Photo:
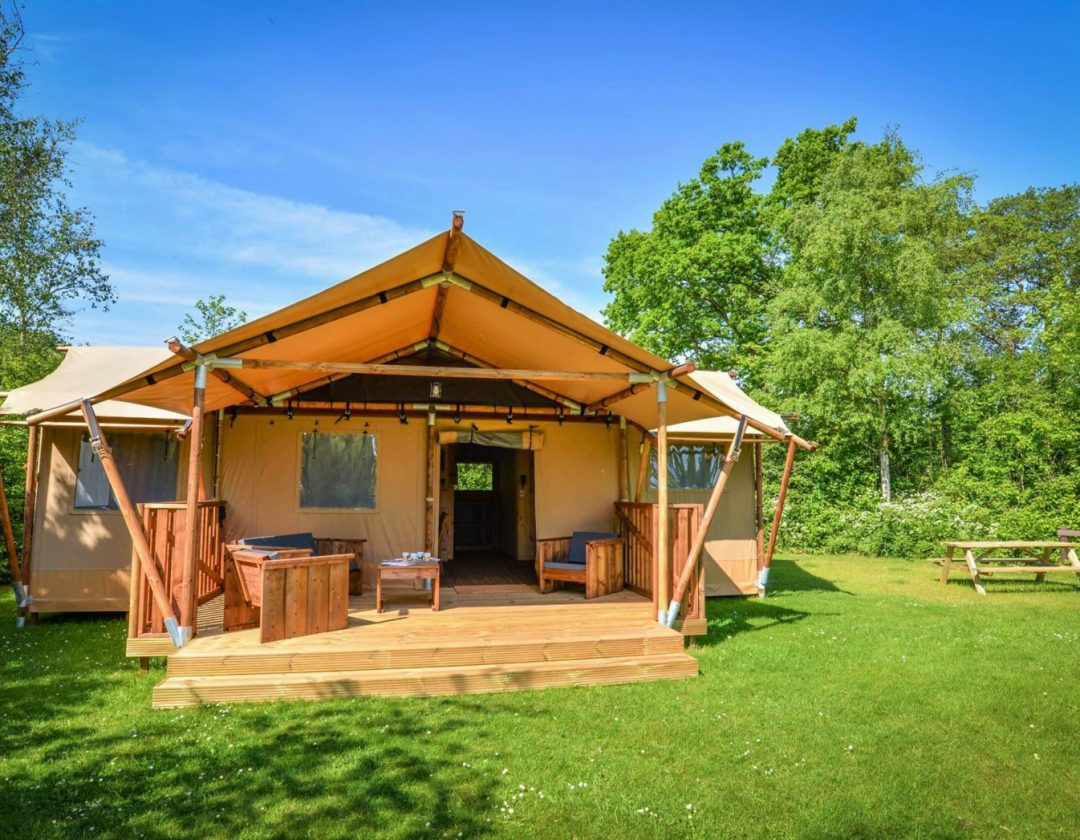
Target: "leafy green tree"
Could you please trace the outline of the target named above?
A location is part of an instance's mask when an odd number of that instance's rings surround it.
[[[52,349],[59,337],[58,331],[79,305],[106,307],[114,300],[113,289],[99,264],[100,241],[95,237],[92,217],[85,208],[71,208],[65,193],[69,187],[67,157],[74,138],[75,123],[19,114],[16,105],[27,83],[18,53],[23,35],[17,8],[0,9],[0,338],[2,342],[0,383],[9,388],[39,376],[58,360]]]
[[[932,430],[933,402],[944,386],[939,340],[953,313],[951,307],[955,268],[950,256],[964,236],[971,181],[963,175],[924,181],[918,159],[892,132],[874,145],[846,142],[825,158],[829,164],[814,189],[795,191],[783,201],[785,217],[782,245],[785,261],[779,291],[770,306],[769,388],[784,407],[808,418],[808,432],[820,437],[852,467],[872,463],[856,454],[864,451],[876,464],[881,496],[889,500],[893,487],[893,458],[898,444],[919,450]]]
[[[194,344],[237,327],[247,321],[247,313],[227,304],[224,293],[196,301],[194,306],[195,312],[186,314],[178,329],[181,337],[186,344]]]
[[[609,325],[667,359],[692,358],[706,366],[738,370],[748,382],[758,375],[766,328],[765,311],[774,269],[769,260],[770,232],[762,217],[763,197],[753,189],[768,161],[751,155],[741,143],[727,143],[703,163],[698,177],[680,186],[654,215],[651,230],[622,232],[610,243],[605,259],[605,289],[615,296],[603,313]]]
[[[44,376],[59,364],[63,325],[79,305],[107,307],[113,300],[113,289],[99,266],[100,242],[94,234],[92,216],[83,208],[71,208],[65,194],[69,187],[67,158],[74,135],[74,123],[21,114],[17,106],[28,82],[20,59],[23,31],[17,5],[0,4],[0,389],[8,390]],[[21,538],[21,520],[26,434],[22,429],[8,427],[0,437],[0,457],[17,539]],[[0,564],[0,578],[6,577],[7,563]]]

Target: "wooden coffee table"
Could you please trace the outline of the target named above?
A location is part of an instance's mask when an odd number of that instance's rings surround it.
[[[384,610],[383,605],[383,580],[405,580],[416,581],[431,580],[431,606],[434,611],[439,611],[440,605],[441,561],[434,558],[430,561],[417,563],[399,564],[392,561],[384,561],[378,566],[376,592],[376,611],[381,614]]]

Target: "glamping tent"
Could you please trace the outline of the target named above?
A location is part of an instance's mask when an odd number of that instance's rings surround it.
[[[91,451],[82,419],[76,411],[31,428],[33,440],[27,478],[28,495],[24,533],[23,583],[32,612],[127,611],[132,543],[98,460]],[[111,430],[114,449],[134,498],[140,502],[176,499],[184,461],[174,432],[188,419],[182,413],[113,399],[97,407],[102,425]],[[0,408],[0,413],[11,418],[55,407],[147,369],[170,355],[164,347],[68,347],[58,368],[41,380],[9,392]],[[8,418],[7,424],[24,422]]]
[[[486,587],[483,603],[554,605],[582,597],[536,591],[536,574],[604,557],[603,591],[618,596],[594,616],[620,638],[611,651],[632,643],[647,652],[660,623],[689,635],[705,633],[704,594],[763,593],[795,450],[814,447],[794,434],[780,417],[748,398],[729,376],[658,358],[567,306],[466,236],[457,213],[452,228],[367,271],[271,314],[190,347],[171,338],[166,356],[80,384],[76,397],[28,417],[32,429],[78,413],[133,542],[128,655],[183,655],[185,673],[195,673],[201,642],[220,651],[223,637],[199,639],[199,605],[225,592],[218,630],[293,621],[327,592],[324,578],[295,573],[272,582],[265,566],[259,590],[224,560],[223,541],[306,538],[333,562],[345,552],[360,564],[360,581],[368,592],[386,560],[417,550],[443,557],[447,585],[463,598]],[[105,414],[116,400],[191,420],[177,478],[177,502],[138,505],[136,477],[119,468]],[[178,682],[161,696],[162,705],[219,697],[309,696],[318,680],[275,674],[274,667],[253,665],[264,649],[246,649],[234,666],[263,675],[238,684]],[[541,611],[530,633],[557,626],[568,649],[565,665],[522,666],[526,686],[575,682],[582,672],[577,655],[608,657],[606,636],[568,641],[566,622],[580,619]],[[694,660],[639,652],[634,660],[605,661],[593,675],[598,682],[686,674]],[[766,540],[763,520],[760,447],[770,441],[786,446],[787,458],[779,504]],[[446,664],[430,651],[439,690],[502,690],[507,672],[461,672],[446,680]],[[462,669],[490,661],[491,619],[478,619],[475,648],[460,652]],[[395,641],[378,635],[374,610],[349,639],[393,653]],[[287,667],[324,673],[332,670],[316,644]],[[354,672],[333,682],[333,691],[366,691],[368,676]],[[53,490],[41,484],[43,507],[58,509]],[[559,560],[575,552],[572,536],[582,541],[585,560]],[[267,613],[264,587],[285,598]],[[457,645],[468,635],[462,617],[452,631]],[[549,641],[536,641],[537,662],[549,657]],[[327,629],[308,613],[306,633]],[[339,654],[353,642],[335,641]]]

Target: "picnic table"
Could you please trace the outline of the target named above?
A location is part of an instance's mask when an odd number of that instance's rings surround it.
[[[976,590],[981,595],[987,594],[981,576],[992,576],[1004,573],[1034,574],[1037,582],[1043,581],[1047,573],[1063,572],[1074,574],[1080,579],[1080,561],[1077,554],[1079,544],[1060,539],[1047,541],[962,541],[948,542],[941,577],[942,583],[947,583],[954,556],[958,551],[962,553]],[[1055,555],[1060,557],[1061,563],[1052,562]],[[1009,556],[1000,556],[1000,552],[1007,552]]]

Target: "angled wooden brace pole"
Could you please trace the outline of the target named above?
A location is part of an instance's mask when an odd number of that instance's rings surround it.
[[[142,574],[146,576],[154,600],[163,617],[164,624],[175,646],[181,648],[190,636],[190,628],[183,628],[179,626],[171,605],[168,593],[161,578],[139,516],[131,500],[116,463],[108,446],[89,400],[82,400],[81,407],[89,432],[92,451],[98,457],[132,539],[134,549],[139,558]],[[132,579],[131,586],[138,586],[140,581]]]
[[[779,493],[776,510],[772,522],[768,544],[756,584],[759,598],[765,597],[771,565],[793,466],[797,443],[793,438],[789,443]]]
[[[2,526],[5,549],[8,556],[9,570],[19,612],[16,621],[17,626],[22,627],[25,619],[23,614],[25,595],[22,589],[21,572],[11,520],[3,478],[0,469],[0,522]]]
[[[732,470],[739,457],[748,418],[744,414],[740,419],[736,433],[728,451],[714,487],[678,581],[674,588],[671,601],[666,616],[667,627],[674,627],[690,584],[695,574],[709,529]]]
[[[38,459],[40,426],[30,425],[28,429],[28,444],[25,471],[23,522],[23,536],[21,560],[21,575],[20,586],[22,593],[19,603],[21,617],[25,617],[33,603],[31,592],[32,566],[32,542],[35,518],[36,500],[38,489]]]

